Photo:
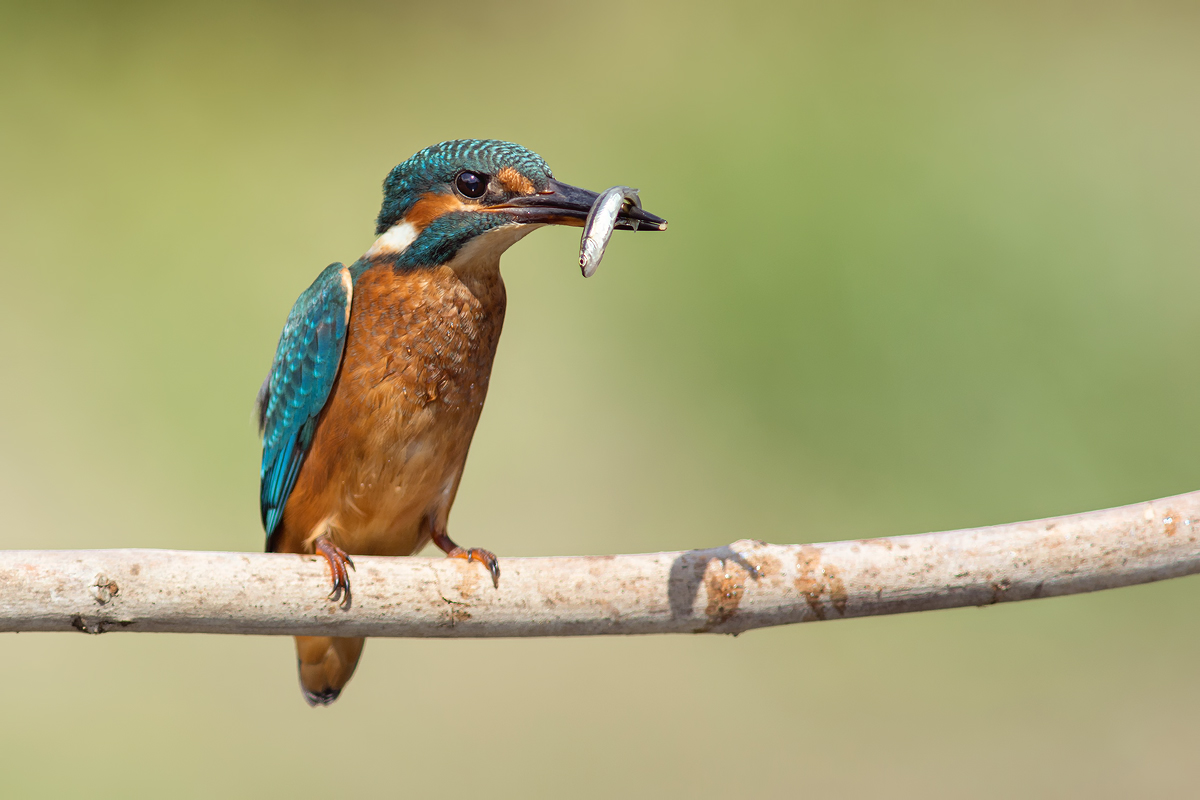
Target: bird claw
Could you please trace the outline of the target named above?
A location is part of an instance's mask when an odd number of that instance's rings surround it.
[[[340,605],[343,611],[348,611],[351,607],[352,599],[350,581],[347,566],[352,570],[357,571],[352,560],[346,552],[323,536],[317,539],[314,546],[316,553],[326,559],[330,567],[333,586],[332,590],[328,596],[329,600]]]
[[[498,588],[500,569],[497,557],[490,551],[480,548],[464,548],[460,546],[456,546],[447,553],[447,557],[464,559],[469,562],[474,561],[482,563],[488,570],[492,578],[494,587]]]

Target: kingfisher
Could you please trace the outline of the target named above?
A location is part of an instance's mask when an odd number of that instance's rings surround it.
[[[496,140],[453,140],[430,146],[393,168],[386,177],[374,244],[353,264],[331,263],[297,299],[286,320],[270,371],[259,392],[256,409],[262,441],[260,506],[267,551],[319,555],[329,563],[332,587],[329,601],[350,609],[352,555],[411,556],[431,541],[449,556],[479,563],[499,590],[500,564],[492,551],[457,545],[448,535],[448,519],[485,397],[506,308],[506,293],[499,267],[500,256],[522,237],[545,225],[583,226],[598,194],[556,181],[542,157],[517,144]],[[295,636],[301,692],[312,707],[335,701],[353,673],[363,649],[363,638]],[[666,221],[631,204],[618,213],[616,229],[663,230]]]

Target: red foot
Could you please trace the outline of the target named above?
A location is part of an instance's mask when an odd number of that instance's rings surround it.
[[[475,561],[480,562],[489,570],[495,588],[498,588],[500,570],[497,557],[492,552],[479,548],[464,548],[457,545],[447,552],[447,557],[464,559],[468,561]]]
[[[324,536],[320,536],[315,540],[314,547],[317,554],[323,556],[327,561],[331,570],[333,589],[328,597],[332,602],[339,603],[344,612],[351,608],[351,589],[348,568],[355,569],[354,565],[348,554]]]
[[[498,588],[500,572],[497,558],[492,552],[479,548],[464,548],[455,544],[444,530],[440,531],[436,530],[435,523],[431,518],[427,518],[426,523],[431,531],[432,541],[450,557],[463,559],[482,563],[488,570],[491,575],[494,587]]]

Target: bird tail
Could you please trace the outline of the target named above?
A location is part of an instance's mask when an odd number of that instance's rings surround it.
[[[361,638],[343,638],[296,636],[296,643],[300,685],[306,701],[312,706],[332,704],[352,676],[362,651],[365,639]]]

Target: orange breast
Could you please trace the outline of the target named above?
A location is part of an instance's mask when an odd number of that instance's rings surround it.
[[[355,283],[342,369],[318,423],[314,441],[286,507],[275,549],[286,552],[310,552],[313,537],[326,532],[350,554],[409,555],[425,544],[424,517],[431,516],[446,520],[486,394],[505,309],[505,292],[497,265],[463,276],[446,266],[399,273],[385,264],[367,269]]]

